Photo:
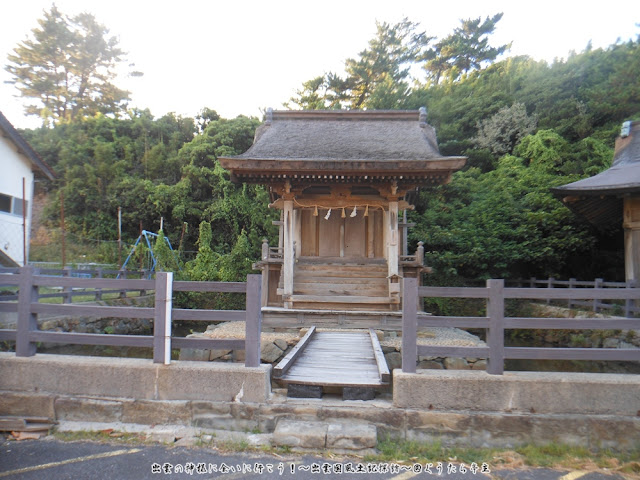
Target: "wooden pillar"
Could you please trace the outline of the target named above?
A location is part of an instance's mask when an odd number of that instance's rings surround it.
[[[627,281],[636,281],[640,279],[640,197],[636,196],[624,196],[623,213],[624,240],[625,254],[625,275]]]
[[[36,355],[36,343],[32,343],[30,339],[30,333],[34,331],[38,330],[37,315],[31,312],[31,303],[38,303],[38,287],[33,285],[34,268],[30,266],[24,266],[20,268],[18,303],[18,315],[16,331],[16,356],[21,357],[26,357]]]
[[[489,279],[486,283],[489,293],[487,301],[487,315],[489,318],[489,331],[487,337],[487,343],[490,349],[489,359],[487,365],[487,373],[494,375],[502,375],[504,371],[504,279]]]
[[[398,200],[389,201],[389,209],[387,217],[387,249],[388,271],[389,277],[398,275],[399,254],[398,243],[399,232],[398,231]]]
[[[417,347],[417,311],[418,285],[417,278],[403,278],[402,341],[402,371],[405,373],[416,373]]]
[[[154,337],[153,344],[153,362],[169,365],[171,360],[172,304],[173,272],[156,272],[155,289]]]
[[[290,297],[293,293],[293,283],[294,261],[295,263],[294,252],[295,229],[293,210],[293,199],[284,199],[283,218],[283,296],[285,308],[292,308],[292,304]]]
[[[247,275],[246,298],[245,344],[245,367],[259,367],[261,358],[261,322],[262,318],[260,302],[261,294],[261,280],[259,275]]]

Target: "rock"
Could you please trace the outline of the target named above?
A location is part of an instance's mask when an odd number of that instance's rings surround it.
[[[179,360],[182,361],[209,361],[210,355],[209,350],[199,349],[185,348],[180,349]]]
[[[261,341],[261,360],[266,363],[272,363],[276,361],[281,357],[284,352],[284,350],[280,348],[274,343],[270,341]]]
[[[385,359],[387,363],[389,370],[391,371],[402,367],[402,356],[399,352],[394,351],[385,354]]]
[[[442,369],[444,368],[442,364],[438,362],[431,360],[423,360],[418,363],[417,368],[420,369]]]
[[[476,370],[486,370],[487,366],[487,361],[485,360],[477,360],[472,366],[471,364],[471,369]]]
[[[227,349],[218,350],[220,349],[214,349],[209,351],[209,360],[211,361],[222,358],[223,357],[231,352],[231,350]]]
[[[463,358],[454,358],[448,357],[444,359],[444,366],[446,369],[461,370],[467,370],[470,368],[468,362]]]
[[[283,351],[285,351],[288,347],[288,343],[283,339],[277,338],[279,339],[274,340],[274,344]]]
[[[608,338],[603,341],[603,348],[618,348],[619,344],[619,340],[615,338]]]

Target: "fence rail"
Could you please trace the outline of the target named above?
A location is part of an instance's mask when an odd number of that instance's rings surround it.
[[[415,278],[404,278],[403,294],[402,371],[415,374],[417,356],[468,357],[487,358],[487,373],[499,375],[504,373],[504,359],[600,360],[640,361],[640,349],[566,348],[510,347],[504,345],[505,329],[512,329],[631,330],[640,331],[640,318],[551,318],[505,317],[505,299],[586,300],[594,298],[624,301],[634,303],[640,299],[640,289],[627,285],[623,288],[605,288],[601,285],[591,289],[579,288],[552,289],[548,288],[505,288],[503,280],[488,280],[486,288],[472,287],[419,287]],[[424,327],[487,328],[487,347],[424,346],[417,345],[417,329]],[[478,298],[487,300],[487,317],[465,317],[420,315],[417,311],[418,300],[425,297],[442,298]]]
[[[134,278],[145,279],[149,278],[149,272],[144,270],[140,271],[128,270],[100,269],[91,270],[79,268],[46,268],[34,267],[34,274],[49,277],[78,278],[78,282],[63,283],[56,280],[48,285],[40,285],[60,288],[60,292],[40,293],[38,298],[56,298],[61,297],[64,303],[71,304],[74,297],[83,296],[93,296],[95,301],[102,300],[104,294],[117,294],[122,298],[126,297],[128,291],[138,291],[139,295],[143,296],[147,293],[146,289],[153,289],[153,286],[146,288],[134,288],[130,286],[130,290],[121,288],[123,283],[109,283],[104,287],[94,282],[90,288],[86,282],[87,279],[136,279]],[[17,284],[4,284],[15,287],[13,293],[6,289],[0,297],[0,301],[18,301]],[[0,276],[18,274],[21,269],[11,267],[5,268],[0,266]]]
[[[617,282],[609,281],[597,278],[592,281],[578,280],[574,278],[567,280],[558,280],[552,277],[545,279],[539,279],[532,277],[529,279],[510,280],[509,283],[515,284],[519,287],[540,288],[557,289],[582,289],[589,290],[595,295],[584,298],[578,297],[562,297],[563,300],[567,300],[567,307],[571,309],[575,307],[586,307],[597,313],[604,310],[624,310],[624,315],[628,317],[632,314],[640,314],[640,305],[635,304],[631,299],[626,299],[624,306],[607,302],[603,300],[619,300],[621,299],[609,296],[609,289],[617,289],[638,288],[639,286],[636,281]],[[553,300],[558,300],[558,297],[550,297],[546,299],[548,305]],[[601,293],[604,288],[606,291],[606,296]]]
[[[63,343],[68,344],[143,347],[153,348],[153,362],[169,364],[172,348],[219,349],[245,349],[245,367],[256,367],[260,366],[260,343],[261,321],[260,301],[261,277],[257,275],[248,275],[247,282],[191,282],[173,281],[173,273],[156,273],[156,280],[133,279],[58,277],[42,276],[31,266],[20,268],[16,273],[0,275],[0,286],[15,285],[19,287],[18,302],[0,302],[0,312],[18,312],[17,330],[0,329],[0,341],[16,341],[16,356],[35,356],[38,342]],[[39,303],[39,288],[52,286],[66,288],[82,286],[88,288],[114,288],[130,290],[155,290],[155,307],[122,307],[67,304],[60,305]],[[106,318],[153,319],[153,335],[130,335],[88,334],[42,331],[38,330],[37,314],[53,314],[73,316],[86,315]],[[245,340],[209,339],[172,337],[172,320],[211,321],[245,320]],[[246,293],[246,309],[242,311],[173,309],[172,296],[173,291],[216,292]]]

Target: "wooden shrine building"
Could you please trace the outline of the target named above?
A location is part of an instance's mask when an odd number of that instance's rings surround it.
[[[640,121],[623,123],[620,136],[616,140],[612,167],[592,177],[552,189],[553,193],[568,207],[602,229],[615,228],[622,224],[624,230],[625,252],[625,273],[627,281],[640,281]]]
[[[407,202],[407,195],[422,186],[432,186],[447,183],[453,172],[465,165],[466,157],[444,157],[439,152],[434,128],[426,123],[426,110],[414,111],[275,111],[268,109],[265,122],[257,129],[253,146],[240,156],[219,158],[220,164],[230,172],[233,181],[266,185],[271,195],[271,207],[281,210],[279,245],[271,248],[264,242],[262,260],[257,266],[263,273],[263,307],[280,307],[284,309],[303,309],[361,311],[392,311],[401,309],[401,278],[409,275],[416,276],[424,269],[422,249],[410,256],[406,250],[406,210],[414,208]]]

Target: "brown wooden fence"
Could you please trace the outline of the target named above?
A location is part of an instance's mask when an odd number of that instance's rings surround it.
[[[403,296],[402,371],[412,373],[416,372],[416,356],[461,357],[487,358],[487,373],[500,375],[504,372],[504,359],[598,360],[640,361],[640,349],[565,348],[509,347],[504,346],[505,329],[566,329],[573,330],[590,329],[610,330],[614,329],[640,331],[640,318],[549,318],[505,317],[504,308],[505,299],[593,300],[593,298],[614,300],[637,301],[640,297],[640,288],[595,288],[591,289],[577,288],[552,289],[546,288],[505,288],[503,280],[487,280],[486,287],[419,287],[415,278],[404,278]],[[487,347],[429,346],[417,346],[417,330],[421,327],[439,327],[482,328],[487,329]],[[423,297],[440,298],[479,298],[487,300],[487,313],[485,317],[431,316],[417,313],[418,299]]]
[[[173,273],[156,273],[156,279],[132,279],[63,277],[36,275],[33,268],[28,266],[11,275],[0,275],[0,286],[19,284],[18,302],[0,301],[0,312],[18,312],[17,330],[0,329],[0,341],[16,341],[16,356],[33,356],[38,342],[90,345],[141,347],[153,348],[153,362],[169,364],[172,348],[221,349],[245,350],[245,367],[256,367],[260,366],[260,342],[261,322],[260,299],[261,275],[248,275],[247,282],[193,282],[173,281]],[[37,314],[52,314],[70,316],[87,316],[134,319],[153,319],[153,335],[82,334],[78,333],[42,331],[38,330]],[[155,290],[155,307],[132,307],[67,304],[62,305],[39,303],[39,287],[61,287],[65,289],[82,288],[124,290]],[[172,320],[209,321],[228,321],[239,320],[246,321],[245,339],[212,339],[171,337]],[[190,292],[233,292],[246,294],[246,311],[174,309],[172,305],[172,293],[177,291]]]
[[[105,269],[100,268],[94,269],[75,269],[67,267],[61,269],[34,267],[34,275],[72,277],[83,279],[100,278],[121,278],[125,279],[129,278],[138,279],[150,278],[149,272],[144,270],[140,271]],[[73,297],[92,297],[97,301],[103,299],[103,295],[114,294],[118,294],[122,298],[127,297],[127,289],[116,289],[107,290],[100,288],[94,288],[88,287],[84,281],[80,287],[57,287],[60,291],[44,293],[40,292],[38,298],[62,298],[62,302],[69,304],[73,302]],[[16,283],[3,291],[0,300],[5,301],[18,300],[18,285]],[[19,273],[20,268],[14,267],[0,267],[0,274],[10,275]],[[135,292],[141,296],[147,294],[146,290],[142,289]]]
[[[636,281],[617,282],[607,281],[601,278],[597,278],[592,281],[578,280],[575,277],[568,280],[559,280],[553,277],[542,279],[532,277],[528,279],[509,280],[510,283],[519,287],[542,288],[556,289],[554,288],[567,289],[579,288],[586,289],[605,289],[636,288],[639,286]],[[637,305],[636,299],[627,298],[624,303],[613,301],[609,298],[596,296],[587,300],[583,300],[576,298],[568,298],[565,303],[564,298],[562,303],[571,309],[577,307],[585,308],[593,311],[597,313],[601,311],[618,312],[629,318],[634,314],[640,314],[640,306]],[[552,299],[546,299],[547,304],[551,303]]]

